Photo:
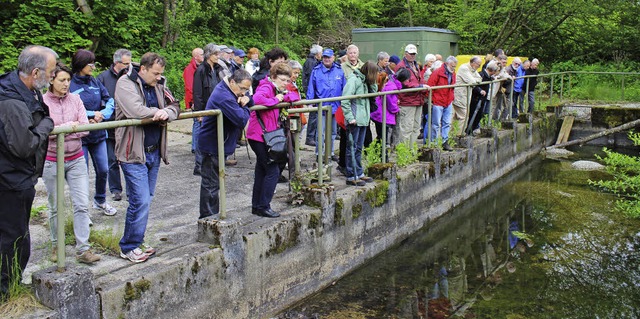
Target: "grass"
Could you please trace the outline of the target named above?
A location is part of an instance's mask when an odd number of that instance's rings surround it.
[[[9,278],[8,293],[4,300],[0,300],[0,314],[2,314],[2,318],[17,318],[21,317],[26,313],[31,312],[36,308],[45,308],[36,300],[35,296],[29,286],[26,286],[21,283],[22,270],[19,265],[17,255],[19,250],[14,247],[14,256],[12,266],[12,277]],[[2,261],[0,258],[0,264]]]

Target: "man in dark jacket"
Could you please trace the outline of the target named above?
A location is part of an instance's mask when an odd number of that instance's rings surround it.
[[[537,77],[530,77],[532,78],[527,78],[528,82],[528,113],[532,113],[534,109],[535,103],[535,88],[537,85]],[[534,58],[531,62],[529,69],[525,73],[525,75],[537,76],[539,73],[538,64],[539,66],[539,59]]]
[[[229,156],[235,151],[236,143],[241,132],[249,120],[249,107],[253,106],[253,101],[245,94],[251,87],[251,75],[245,70],[241,69],[236,71],[231,77],[226,78],[217,85],[207,102],[206,110],[220,110],[223,115],[224,122],[223,126],[224,156]],[[198,141],[198,149],[202,156],[200,198],[200,218],[213,217],[217,218],[219,211],[219,159],[217,125],[217,117],[211,116],[205,118],[200,129]]]
[[[52,80],[58,56],[51,48],[39,46],[28,46],[20,54],[18,60],[18,70],[0,75],[0,203],[0,276],[0,300],[7,297],[10,281],[15,280],[19,283],[30,256],[30,237],[28,229],[31,208],[35,195],[35,185],[42,172],[49,134],[54,126],[52,119],[48,116],[48,107],[44,104],[41,92]]]
[[[480,122],[483,117],[489,113],[489,109],[488,105],[492,95],[490,91],[491,84],[486,84],[478,85],[473,88],[468,118],[469,124],[467,128],[467,134],[472,134],[476,136],[480,134]],[[496,61],[490,61],[479,74],[482,78],[481,82],[488,82],[493,80],[493,75],[496,74],[499,67]]]
[[[323,49],[321,45],[314,44],[311,48],[308,56],[303,66],[302,92],[306,93],[311,75],[314,68],[321,62],[322,58],[322,53]],[[306,145],[315,146],[316,144],[315,140],[317,125],[317,115],[315,112],[311,112],[308,119],[306,137]]]
[[[212,43],[208,43],[204,49],[204,62],[199,65],[194,74],[193,89],[193,111],[200,111],[204,110],[208,100],[215,87],[224,77],[224,71],[219,63],[219,56],[221,52],[220,47]],[[198,143],[199,130],[202,122],[202,118],[194,118],[192,133],[192,144],[195,145],[195,165],[193,175],[200,175],[202,159],[197,147]]]
[[[124,74],[125,74],[132,60],[132,53],[126,49],[118,49],[113,56],[113,64],[106,70],[99,74],[97,78],[105,87],[111,97],[115,97],[115,89],[118,79]],[[123,189],[121,179],[119,165],[116,159],[115,152],[115,129],[108,129],[106,143],[107,147],[108,167],[108,179],[109,189],[113,197],[113,201],[120,201],[122,198],[121,194]],[[113,120],[115,117],[115,111],[111,118],[106,120]]]

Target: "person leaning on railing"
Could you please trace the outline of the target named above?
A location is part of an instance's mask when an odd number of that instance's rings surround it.
[[[73,226],[76,243],[76,258],[79,263],[93,264],[102,258],[93,253],[89,244],[90,226],[91,222],[89,211],[89,175],[83,155],[82,137],[89,135],[88,131],[65,134],[64,149],[64,177],[68,184],[73,208]],[[55,74],[48,91],[43,97],[45,102],[49,107],[50,115],[56,127],[89,124],[83,103],[79,96],[74,94],[69,94],[69,85],[73,71],[59,62],[53,74]],[[51,258],[52,262],[57,262],[57,248],[56,250],[58,221],[57,206],[57,164],[56,160],[57,142],[57,136],[53,135],[49,137],[48,149],[42,177],[47,191],[49,210],[49,225],[52,243],[52,254]]]
[[[280,119],[280,109],[274,106],[282,102],[290,102],[300,100],[299,94],[292,92],[288,92],[286,88],[291,79],[292,70],[287,63],[281,62],[273,65],[268,76],[260,81],[253,97],[255,104],[273,108],[266,110],[252,111],[247,130],[247,138],[252,149],[256,155],[255,177],[252,196],[252,214],[264,217],[274,218],[281,216],[271,208],[271,203],[280,174],[279,163],[272,160],[269,156],[263,135],[263,128],[258,119],[262,121],[265,131],[273,131],[282,125]]]

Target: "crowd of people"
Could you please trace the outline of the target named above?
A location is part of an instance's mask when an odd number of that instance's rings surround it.
[[[452,121],[466,121],[470,134],[478,134],[480,118],[491,115],[494,119],[516,116],[521,112],[531,112],[535,101],[536,78],[521,79],[525,75],[538,75],[538,59],[523,61],[515,57],[510,66],[502,49],[486,57],[483,67],[481,57],[474,57],[456,71],[458,59],[429,53],[420,64],[416,45],[407,44],[402,57],[379,51],[376,61],[361,61],[356,44],[338,52],[314,44],[303,64],[289,58],[285,50],[275,48],[262,54],[256,47],[247,50],[211,43],[192,51],[192,59],[183,71],[186,110],[220,110],[224,117],[223,142],[225,165],[235,165],[234,152],[239,145],[248,144],[257,156],[252,198],[252,215],[273,218],[281,216],[270,207],[276,184],[288,180],[281,172],[292,162],[274,156],[273,148],[264,137],[265,133],[281,129],[290,137],[288,123],[295,116],[306,126],[305,144],[316,148],[325,138],[319,130],[316,111],[306,116],[284,112],[276,105],[293,102],[413,88],[426,89],[371,98],[354,98],[321,103],[332,111],[330,152],[349,186],[361,186],[374,180],[364,173],[362,162],[363,149],[372,141],[371,121],[379,139],[385,126],[388,146],[406,143],[413,145],[430,130],[431,141],[441,138],[443,150],[451,150],[448,140]],[[0,159],[3,169],[0,173],[0,197],[5,203],[0,210],[1,294],[6,296],[9,278],[19,277],[29,258],[30,248],[28,225],[37,179],[43,177],[48,195],[53,261],[56,257],[57,210],[56,203],[56,139],[49,135],[53,128],[129,119],[152,119],[152,124],[65,134],[64,171],[72,202],[77,261],[92,264],[102,259],[91,250],[89,242],[89,158],[95,170],[95,186],[92,207],[112,217],[118,211],[107,200],[107,182],[113,201],[122,201],[124,188],[129,205],[126,212],[124,233],[120,241],[121,257],[135,263],[145,261],[157,251],[143,241],[161,160],[166,162],[167,146],[166,123],[179,117],[180,104],[164,84],[165,59],[154,52],[147,52],[134,64],[130,50],[120,49],[114,52],[112,66],[94,78],[96,56],[89,50],[79,50],[73,55],[70,67],[58,61],[57,52],[42,46],[28,46],[20,53],[17,70],[0,76]],[[192,148],[195,158],[193,174],[201,177],[200,218],[217,218],[219,211],[217,122],[213,116],[193,119]],[[461,88],[440,88],[429,91],[427,87],[453,85],[457,83],[471,84]],[[429,93],[432,99],[431,119],[427,117]],[[250,111],[252,105],[266,106],[266,110]],[[478,83],[496,79],[505,81],[489,85]],[[333,143],[338,138],[340,145],[336,156]],[[301,88],[296,82],[301,75]]]

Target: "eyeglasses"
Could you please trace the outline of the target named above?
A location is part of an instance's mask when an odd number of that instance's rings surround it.
[[[238,88],[242,91],[247,91],[251,88],[250,87],[246,87],[239,85],[238,84]]]
[[[279,76],[276,78],[280,81],[287,83],[291,83],[291,82],[290,78],[285,77],[281,77]]]

